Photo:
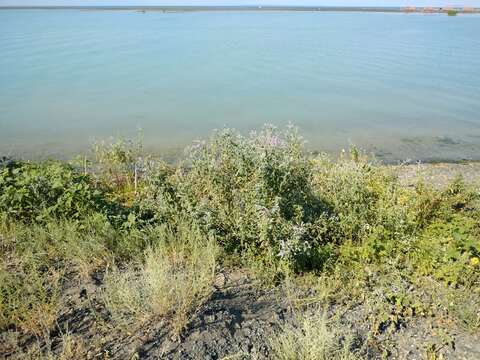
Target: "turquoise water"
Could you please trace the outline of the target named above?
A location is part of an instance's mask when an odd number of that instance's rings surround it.
[[[297,124],[313,150],[335,151],[355,143],[385,159],[480,159],[480,17],[475,15],[451,17],[440,15],[368,13],[266,12],[214,12],[176,13],[120,11],[28,10],[0,10],[0,155],[32,157],[43,156],[67,156],[87,149],[94,140],[114,136],[134,136],[141,127],[146,145],[154,151],[175,152],[193,140],[207,136],[213,128],[234,127],[246,132],[267,122],[282,126],[290,122]]]

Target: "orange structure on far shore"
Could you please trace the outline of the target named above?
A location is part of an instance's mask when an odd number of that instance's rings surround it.
[[[451,12],[464,13],[475,13],[480,12],[480,8],[476,8],[471,6],[456,7],[449,5],[444,7],[439,7],[427,6],[418,8],[414,6],[407,6],[402,8],[401,10],[406,13],[422,12],[423,13],[447,13]]]

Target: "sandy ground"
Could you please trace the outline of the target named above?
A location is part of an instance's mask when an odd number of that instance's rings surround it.
[[[407,186],[412,186],[418,178],[418,175],[425,180],[425,182],[439,188],[446,186],[457,177],[461,176],[467,184],[471,184],[480,188],[480,162],[469,162],[465,163],[425,163],[396,166],[394,167],[399,177],[401,183]]]

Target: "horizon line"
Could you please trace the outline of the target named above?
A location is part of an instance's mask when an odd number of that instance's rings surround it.
[[[272,5],[253,4],[249,5],[0,5],[0,9],[83,9],[87,8],[98,9],[255,9],[259,10],[264,9],[309,9],[313,10],[332,9],[349,9],[353,10],[372,9],[406,9],[410,8],[423,9],[427,8],[432,9],[447,9],[445,8],[462,9],[466,8],[473,9],[480,9],[480,7],[470,6],[453,6],[449,5],[439,6],[369,6],[351,6],[337,5],[333,6],[327,5],[320,5],[316,6],[310,5]]]

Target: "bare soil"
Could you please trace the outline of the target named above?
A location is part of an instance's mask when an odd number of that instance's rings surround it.
[[[272,359],[268,339],[286,323],[294,324],[299,315],[313,311],[312,307],[307,306],[300,309],[289,302],[285,289],[281,287],[263,288],[246,273],[239,270],[219,273],[212,296],[192,314],[190,323],[180,336],[172,336],[167,319],[152,319],[138,327],[112,326],[108,314],[99,301],[102,274],[94,274],[89,280],[72,279],[64,293],[62,310],[58,320],[58,328],[50,334],[51,344],[42,344],[51,348],[56,355],[62,350],[61,335],[69,333],[76,342],[78,349],[78,358],[105,359]],[[422,317],[392,327],[387,324],[376,333],[372,334],[372,311],[367,304],[352,304],[347,305],[328,305],[325,309],[330,316],[336,316],[339,320],[339,325],[347,332],[353,335],[352,347],[365,359],[425,359],[429,350],[446,359],[480,359],[480,334],[473,334],[453,326],[440,326],[435,318]],[[7,359],[26,359],[25,351],[38,340],[29,336],[19,340],[20,348],[8,348],[8,333],[1,336],[3,348],[0,352]],[[297,295],[309,297],[309,290],[299,289]]]

